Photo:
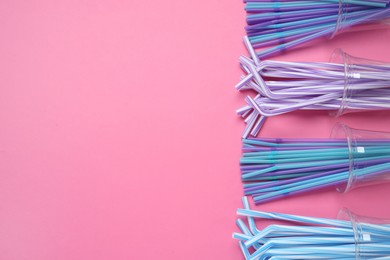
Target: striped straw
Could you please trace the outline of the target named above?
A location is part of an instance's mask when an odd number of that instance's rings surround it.
[[[338,54],[351,64],[343,64],[323,62],[291,62],[266,60],[258,61],[243,57],[239,58],[241,66],[247,74],[242,79],[235,87],[239,90],[254,90],[258,95],[253,98],[248,95],[246,99],[247,105],[237,110],[237,114],[245,118],[247,125],[242,137],[256,136],[267,117],[278,115],[298,110],[319,110],[332,112],[333,114],[340,115],[347,111],[366,111],[390,109],[390,64],[368,61],[366,62],[371,64],[353,64],[351,60],[357,59],[339,50],[335,50]]]
[[[390,172],[390,139],[379,139],[359,140],[358,147],[349,147],[346,139],[293,139],[251,138],[243,140],[243,153],[240,164],[245,195],[251,195],[255,203],[259,204],[293,195],[331,187],[351,187],[353,181],[360,181],[378,179]]]
[[[340,220],[323,218],[309,217],[287,214],[257,211],[251,209],[247,206],[248,202],[246,196],[243,199],[245,209],[238,209],[237,214],[248,219],[248,225],[250,220],[253,222],[256,220],[268,219],[287,222],[284,225],[274,224],[268,226],[262,230],[257,229],[254,233],[250,227],[249,229],[243,220],[239,219],[237,223],[241,233],[234,233],[233,238],[238,240],[245,259],[352,259],[358,259],[360,256],[363,259],[386,259],[390,254],[390,224],[376,224],[359,222],[358,219],[353,217],[349,220]]]
[[[247,14],[247,22],[246,31],[253,48],[262,49],[255,54],[261,58],[264,58],[275,55],[292,48],[322,37],[332,37],[337,34],[348,29],[353,26],[381,21],[390,17],[390,0],[372,0],[368,1],[356,0],[320,0],[316,1],[304,0],[244,0]]]

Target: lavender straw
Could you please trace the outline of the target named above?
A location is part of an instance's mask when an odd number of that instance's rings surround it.
[[[237,110],[237,114],[246,118],[247,127],[242,137],[256,136],[267,117],[278,115],[301,109],[306,110],[324,110],[336,115],[341,115],[347,110],[351,112],[356,111],[365,111],[390,109],[390,63],[381,62],[358,59],[347,54],[339,49],[335,51],[334,57],[339,57],[341,63],[327,62],[293,62],[266,60],[259,61],[246,37],[244,41],[254,60],[244,57],[240,57],[240,65],[246,73],[235,87],[239,90],[254,90],[258,95],[252,99],[249,95],[246,99],[247,105]]]

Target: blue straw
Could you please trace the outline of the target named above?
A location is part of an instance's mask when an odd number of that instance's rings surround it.
[[[247,223],[241,219],[236,221],[241,233],[234,233],[232,238],[237,239],[245,259],[347,259],[387,259],[390,254],[390,226],[389,221],[382,221],[382,224],[374,224],[360,221],[359,217],[347,211],[348,220],[340,220],[325,218],[310,217],[272,212],[257,211],[250,209],[248,201],[245,196],[243,199],[244,209],[237,209],[237,215],[247,218]],[[273,224],[266,226],[262,231],[256,227],[256,220],[266,220],[283,221],[283,224]]]

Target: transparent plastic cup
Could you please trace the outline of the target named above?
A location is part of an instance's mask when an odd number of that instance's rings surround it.
[[[330,37],[330,39],[334,38],[337,35],[341,33],[346,30],[345,26],[343,29],[343,25],[347,24],[347,18],[348,10],[345,1],[341,0],[339,0],[339,2],[338,15],[336,20],[335,29],[333,33]]]
[[[346,208],[339,211],[337,218],[340,220],[350,221],[352,226],[355,243],[355,259],[383,259],[381,257],[388,257],[390,252],[390,220],[388,219],[370,217],[358,215],[350,211]],[[380,250],[376,251],[367,249],[368,247],[374,245],[384,246],[388,248],[382,251]]]
[[[367,106],[365,109],[358,109],[350,105],[350,103],[358,94],[371,92],[366,95],[372,97],[372,93],[373,86],[368,87],[359,87],[358,91],[352,87],[352,83],[362,83],[366,79],[372,79],[372,74],[375,73],[378,78],[378,82],[377,89],[390,88],[390,77],[387,72],[390,67],[390,63],[356,57],[348,54],[341,49],[335,49],[330,58],[330,62],[343,65],[344,67],[344,88],[340,106],[338,111],[329,113],[333,116],[338,117],[346,113],[363,111],[384,109],[383,106],[380,108]],[[382,94],[378,94],[379,96],[383,96]]]
[[[335,27],[334,31],[329,38],[332,39],[336,36],[346,31],[352,32],[357,31],[375,30],[384,29],[389,29],[390,19],[386,16],[381,19],[377,16],[368,15],[365,17],[354,17],[349,11],[351,7],[350,1],[344,0],[338,0],[338,12],[337,17],[335,20]],[[357,23],[355,19],[359,19]]]
[[[348,173],[348,182],[338,186],[337,189],[340,192],[347,192],[358,187],[383,183],[390,181],[390,133],[386,132],[371,131],[367,130],[362,130],[351,128],[338,122],[333,129],[331,134],[331,138],[339,138],[344,139],[347,145],[348,149],[349,168]]]

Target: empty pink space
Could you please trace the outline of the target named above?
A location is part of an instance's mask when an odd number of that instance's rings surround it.
[[[129,259],[241,259],[241,252],[230,234],[237,230],[234,223],[242,194],[238,161],[241,153],[240,137],[244,124],[235,114],[235,109],[244,104],[243,95],[235,92],[234,85],[240,78],[238,56],[246,53],[241,40],[244,34],[245,14],[241,1],[159,1],[40,1],[4,0],[0,3],[0,260]],[[255,208],[333,218],[341,207],[346,206],[358,212],[389,215],[390,210],[386,208],[390,185],[380,185],[342,194],[329,190],[265,204]],[[343,34],[331,41],[323,41],[276,58],[287,60],[326,60],[333,49],[340,46],[353,55],[390,61],[388,46],[390,31],[383,31]],[[269,137],[327,137],[335,120],[324,113],[298,112],[269,119],[260,135]],[[351,126],[390,131],[390,117],[388,111],[372,114],[350,114],[340,119]]]

